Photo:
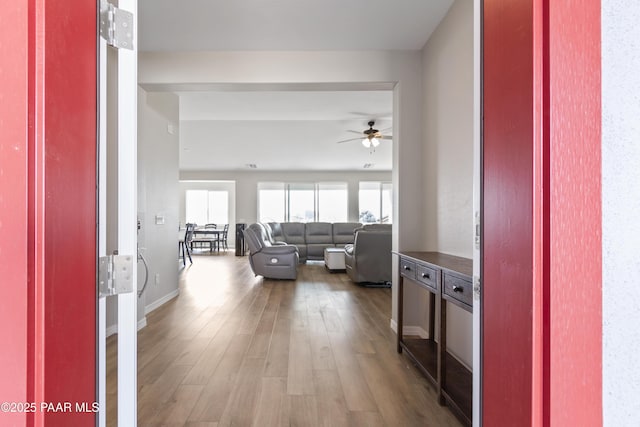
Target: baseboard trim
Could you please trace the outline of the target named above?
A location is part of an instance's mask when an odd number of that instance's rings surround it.
[[[397,324],[396,320],[392,319],[390,319],[390,327],[394,333],[396,333],[397,336]]]
[[[407,326],[403,326],[403,335],[409,335],[418,336],[423,339],[429,338],[429,336],[426,330],[419,326],[405,325]],[[397,323],[394,319],[390,319],[390,327],[397,335]]]
[[[137,325],[137,329],[138,331],[142,329],[147,326],[147,320],[145,315],[143,318],[138,321]]]
[[[429,338],[427,331],[425,331],[422,327],[416,326],[404,326],[403,329],[403,334],[406,335],[417,336],[423,339]]]
[[[179,295],[179,289],[176,289],[163,297],[157,300],[150,304],[145,306],[145,316],[153,311],[166,303]]]
[[[115,324],[106,328],[105,335],[106,333],[106,337],[108,337],[112,335],[117,334],[118,330],[118,326],[119,325]],[[147,321],[146,316],[145,316],[137,322],[137,329],[138,331],[147,326]]]
[[[105,334],[106,332],[106,337],[108,337],[117,333],[118,329],[118,325],[116,324],[115,324],[106,328]]]

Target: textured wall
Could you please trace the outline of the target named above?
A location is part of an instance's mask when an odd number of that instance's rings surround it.
[[[543,126],[543,133],[550,135],[543,145],[544,179],[544,218],[541,223],[546,237],[541,243],[544,253],[544,304],[542,325],[544,338],[543,370],[544,414],[552,425],[600,426],[602,422],[602,378],[598,375],[585,375],[585,372],[601,372],[602,324],[601,281],[596,279],[602,276],[601,203],[601,102],[600,6],[598,2],[586,2],[578,9],[573,1],[558,1],[548,3],[548,58],[542,57],[549,82],[542,81],[543,90],[548,91],[543,122],[548,118],[548,123]],[[539,329],[534,325],[534,340]],[[534,301],[534,323],[537,309]],[[534,346],[534,368],[536,363]]]
[[[424,238],[429,248],[454,255],[472,257],[473,227],[472,198],[473,178],[473,2],[466,0],[457,0],[453,5],[423,49],[424,97],[423,137],[425,146],[423,152],[424,177],[423,198],[426,223]]]
[[[424,142],[422,163],[424,170],[422,197],[425,219],[422,233],[427,249],[459,256],[471,258],[473,245],[473,95],[473,2],[468,0],[456,0],[423,49],[423,94],[424,102],[423,138]],[[470,367],[472,363],[472,315],[449,303],[447,322],[449,351]],[[424,308],[417,310],[424,314],[420,320],[406,316],[405,325],[419,324],[425,329],[428,322],[428,307],[425,292],[412,292],[408,287],[406,302],[409,306],[420,304]]]
[[[638,351],[640,347],[640,287],[637,282],[640,275],[640,223],[638,219],[640,208],[640,75],[640,3],[635,0],[602,0],[602,121],[603,247],[603,401],[604,426],[638,425],[640,417],[640,368]]]

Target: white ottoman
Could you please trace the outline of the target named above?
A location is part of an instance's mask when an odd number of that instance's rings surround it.
[[[345,270],[345,255],[344,248],[330,247],[324,249],[324,261],[326,268],[332,271],[341,270]]]

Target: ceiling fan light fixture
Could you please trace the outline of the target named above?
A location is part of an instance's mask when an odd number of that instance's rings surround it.
[[[371,153],[375,152],[375,148],[381,145],[380,144],[382,139],[392,139],[390,135],[388,136],[384,135],[377,129],[373,128],[375,122],[372,120],[368,122],[369,128],[362,132],[363,136],[361,137],[355,137],[340,141],[337,141],[337,143],[342,143],[360,140],[364,147],[370,149]],[[349,132],[360,133],[359,131],[349,130]],[[392,128],[388,128],[388,130]]]
[[[371,135],[368,136],[362,140],[362,143],[365,148],[371,148],[371,147],[375,148],[379,146],[380,142],[378,139]]]

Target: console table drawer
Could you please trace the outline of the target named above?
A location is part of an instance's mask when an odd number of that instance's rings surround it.
[[[415,280],[416,276],[415,272],[416,268],[416,264],[414,262],[407,260],[409,259],[400,258],[400,267],[399,267],[401,275],[410,279]]]
[[[471,312],[473,304],[473,287],[471,282],[445,272],[443,275],[443,293],[452,299],[462,304],[464,308]]]
[[[416,277],[417,281],[430,287],[437,290],[437,283],[436,278],[437,270],[418,264],[416,267]]]

